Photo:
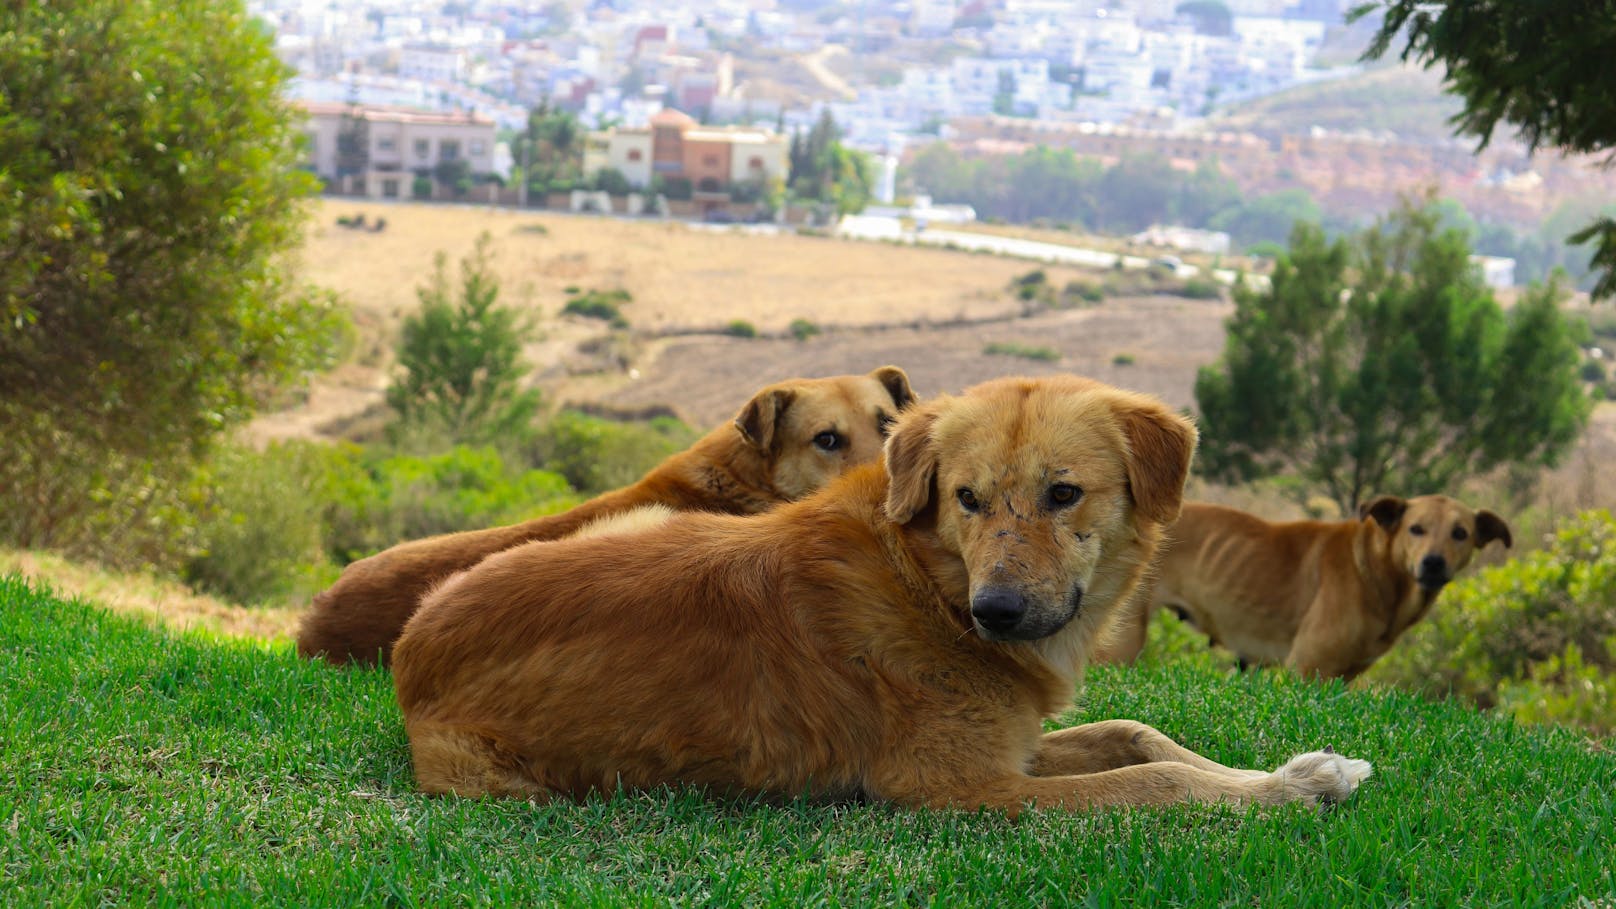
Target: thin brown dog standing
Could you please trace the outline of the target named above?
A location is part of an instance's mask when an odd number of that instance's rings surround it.
[[[877,459],[890,421],[915,399],[905,372],[887,365],[866,375],[790,380],[762,388],[730,423],[716,428],[685,451],[672,456],[633,485],[592,499],[566,512],[505,527],[450,534],[404,543],[350,564],[332,587],[316,596],[296,635],[299,654],[340,663],[387,663],[393,645],[425,593],[437,583],[495,553],[532,541],[560,539],[599,519],[655,503],[679,510],[743,514],[761,512],[812,491],[849,467]]]
[[[1248,662],[1282,664],[1309,676],[1354,678],[1388,650],[1397,638],[1426,614],[1445,585],[1468,564],[1476,551],[1495,540],[1511,546],[1509,525],[1492,511],[1475,510],[1447,496],[1433,495],[1406,499],[1385,495],[1361,506],[1359,521],[1301,521],[1274,523],[1225,506],[1186,502],[1160,563],[1150,605],[1122,618],[1095,658],[1111,662],[1131,662],[1142,648],[1153,609],[1166,606],[1182,613],[1192,624]]]
[[[521,546],[490,558],[430,594],[396,646],[393,669],[419,784],[426,792],[547,798],[671,783],[699,784],[721,792],[875,798],[907,806],[1084,807],[1211,800],[1271,803],[1345,798],[1369,771],[1368,764],[1321,751],[1302,755],[1274,773],[1230,769],[1183,748],[1136,721],[1107,721],[1042,735],[1041,721],[1070,703],[1090,639],[1140,587],[1163,530],[1176,516],[1196,438],[1193,426],[1156,400],[1072,376],[996,381],[907,410],[887,441],[884,463],[857,468],[807,499],[752,518],[680,513],[649,529]]]

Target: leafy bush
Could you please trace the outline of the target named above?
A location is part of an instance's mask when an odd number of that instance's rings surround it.
[[[1453,693],[1529,722],[1571,722],[1604,732],[1616,729],[1616,517],[1608,511],[1591,511],[1566,522],[1545,549],[1487,569],[1451,586],[1429,616],[1368,672],[1369,680],[1410,688],[1432,696]]]
[[[607,321],[611,326],[619,328],[628,327],[627,318],[623,316],[619,307],[632,301],[631,295],[624,289],[602,290],[591,289],[574,295],[563,307],[562,313],[582,316]]]
[[[983,349],[983,353],[989,355],[1008,355],[1038,361],[1053,362],[1060,359],[1060,353],[1053,348],[1032,346],[1014,342],[989,342]]]
[[[758,333],[756,327],[749,321],[737,319],[727,323],[724,329],[724,333],[733,337],[748,338],[755,338]]]
[[[323,586],[320,568],[325,564],[323,537],[324,504],[329,494],[330,450],[306,443],[275,444],[262,453],[245,447],[220,448],[205,469],[205,482],[211,491],[210,500],[202,512],[196,531],[197,554],[186,564],[182,577],[197,588],[241,604],[261,604],[287,600]]]
[[[434,188],[434,182],[431,177],[423,175],[418,175],[413,179],[411,188],[412,196],[417,199],[431,199]]]
[[[1112,364],[1121,366],[1133,365],[1136,361],[1135,357],[1131,354],[1125,353],[1119,353],[1113,357]]]
[[[348,447],[338,450],[341,456],[328,463],[325,481],[330,494],[325,515],[325,549],[334,561],[344,564],[399,542],[443,533],[496,526],[571,507],[577,500],[565,479],[553,472],[529,469],[503,458],[495,449],[457,446],[443,454],[421,457]]]
[[[1074,305],[1072,301],[1080,301],[1086,303],[1098,303],[1104,301],[1105,293],[1103,288],[1090,282],[1079,280],[1072,280],[1067,283],[1062,292],[1063,302],[1069,306]]]
[[[645,423],[623,423],[564,409],[540,429],[532,450],[531,462],[558,473],[580,492],[594,494],[632,484],[668,456],[686,447],[695,440],[697,433],[678,421],[664,416]]]
[[[1207,300],[1220,299],[1223,293],[1217,282],[1207,279],[1189,278],[1176,291],[1177,295],[1192,299],[1203,299]]]
[[[804,341],[809,338],[820,334],[821,330],[817,324],[807,319],[800,318],[792,320],[789,326],[790,333],[797,341]]]

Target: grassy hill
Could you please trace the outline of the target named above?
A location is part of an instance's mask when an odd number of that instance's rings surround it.
[[[1331,81],[1300,86],[1232,106],[1215,117],[1216,129],[1249,130],[1261,135],[1299,135],[1316,126],[1339,131],[1388,132],[1408,141],[1437,142],[1454,137],[1449,119],[1463,107],[1458,100],[1442,91],[1441,73],[1410,66],[1383,66]]]
[[[903,812],[880,806],[767,806],[669,790],[559,806],[426,798],[413,792],[404,737],[386,673],[303,663],[284,645],[169,632],[40,590],[13,576],[0,579],[0,852],[0,886],[10,905],[121,903],[143,904],[450,905],[481,903],[604,905],[685,903],[803,905],[908,903],[933,905],[1170,903],[1270,905],[1571,905],[1616,896],[1616,754],[1565,731],[1523,729],[1454,705],[1302,682],[1276,672],[1231,676],[1207,661],[1094,673],[1071,723],[1120,716],[1147,720],[1191,747],[1232,764],[1268,767],[1324,743],[1376,763],[1376,773],[1349,804],[1325,812],[1209,806],[1086,814],[1034,813],[1017,822],[973,812]]]

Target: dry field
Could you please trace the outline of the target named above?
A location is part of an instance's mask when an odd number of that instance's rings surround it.
[[[254,438],[318,435],[380,402],[398,321],[416,305],[414,289],[428,278],[438,250],[458,262],[482,230],[490,233],[507,301],[537,310],[542,337],[528,349],[536,380],[553,403],[594,403],[629,411],[665,406],[699,427],[726,420],[757,386],[788,376],[861,372],[889,362],[903,366],[922,395],[949,392],[997,375],[1077,372],[1159,395],[1176,406],[1190,406],[1196,368],[1217,358],[1229,304],[1162,297],[1110,299],[1096,307],[1021,318],[1006,285],[1038,264],[964,252],[783,234],[761,235],[681,224],[467,207],[362,204],[329,199],[317,206],[300,262],[303,279],[337,290],[351,304],[367,346],[357,361],[316,382],[304,407],[263,417],[251,427]],[[1583,442],[1544,486],[1538,499],[1547,515],[1616,501],[1616,404],[1602,404]],[[626,288],[635,300],[624,308],[632,331],[613,335],[598,321],[557,315],[569,288]],[[983,352],[994,341],[1053,350],[1059,359],[1044,361]],[[336,216],[360,213],[388,220],[385,232],[362,232],[334,226]],[[792,319],[814,321],[825,333],[803,342],[782,336]],[[720,335],[721,326],[741,318],[771,337],[744,339]],[[1053,284],[1104,276],[1071,268],[1045,268]],[[1245,504],[1234,491],[1206,489],[1202,495]]]

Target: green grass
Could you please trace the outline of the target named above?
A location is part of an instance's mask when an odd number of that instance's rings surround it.
[[[404,738],[386,674],[300,662],[287,648],[164,633],[77,602],[63,602],[12,577],[0,579],[0,881],[6,904],[583,905],[1048,905],[1141,903],[1338,906],[1388,904],[1566,906],[1616,893],[1612,856],[1616,825],[1616,756],[1563,731],[1528,730],[1459,706],[1301,682],[1278,673],[1230,675],[1203,658],[1121,671],[1095,670],[1073,722],[1119,716],[1144,719],[1198,750],[1230,763],[1267,767],[1322,744],[1375,762],[1377,772],[1348,804],[1329,811],[1201,806],[1085,814],[1030,813],[1017,823],[987,812],[903,812],[883,806],[768,805],[706,799],[691,791],[659,791],[554,807],[428,798],[413,793]]]

